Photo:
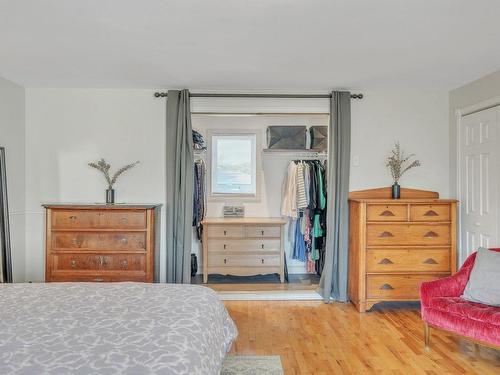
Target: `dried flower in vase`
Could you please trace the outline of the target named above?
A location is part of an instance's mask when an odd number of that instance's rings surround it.
[[[394,184],[397,185],[402,176],[409,170],[415,167],[421,166],[421,162],[419,160],[415,160],[411,161],[415,154],[406,155],[404,151],[401,150],[399,142],[396,142],[390,156],[387,157],[386,165],[389,169],[393,178]]]
[[[110,175],[110,168],[111,168],[110,164],[106,162],[103,158],[96,162],[92,162],[88,163],[89,166],[98,170],[102,172],[107,182],[108,186],[108,190],[106,190],[106,203],[111,204],[115,202],[115,196],[114,192],[113,187],[117,180],[119,176],[139,163],[139,161],[126,165],[115,172],[113,176]]]

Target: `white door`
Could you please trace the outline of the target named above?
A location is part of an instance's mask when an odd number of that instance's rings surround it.
[[[462,117],[460,124],[460,171],[461,247],[460,264],[464,261],[466,257],[479,247],[495,247],[500,246],[498,239],[498,185],[500,173],[498,155],[499,142],[498,133],[499,109],[496,107]]]

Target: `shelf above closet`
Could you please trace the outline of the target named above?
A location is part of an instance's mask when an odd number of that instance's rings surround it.
[[[320,152],[313,150],[303,149],[305,150],[300,150],[278,149],[263,149],[261,153],[265,156],[274,156],[292,158],[327,158],[328,156],[327,152]]]

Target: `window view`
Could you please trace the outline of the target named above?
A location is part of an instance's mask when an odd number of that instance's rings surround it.
[[[256,196],[256,134],[218,134],[212,136],[211,185],[211,191],[212,195],[245,195]]]

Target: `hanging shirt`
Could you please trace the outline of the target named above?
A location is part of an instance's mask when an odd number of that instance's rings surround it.
[[[305,192],[307,204],[307,207],[309,207],[310,203],[310,167],[308,162],[304,162],[306,163],[303,163],[304,178]]]
[[[306,208],[307,206],[307,201],[305,192],[304,173],[303,165],[301,162],[297,164],[296,173],[296,179],[297,189],[296,187],[297,195],[297,209],[302,210]]]
[[[281,215],[293,218],[298,218],[297,207],[297,185],[296,181],[297,171],[296,173],[297,166],[294,162],[290,162],[288,167],[287,174],[283,182],[282,191],[282,196]]]
[[[299,221],[304,220],[303,218],[298,220],[297,224],[296,222],[295,231],[295,240],[293,254],[293,259],[299,260],[300,261],[305,262],[307,261],[306,250],[304,239],[300,229],[301,225],[300,225]]]

